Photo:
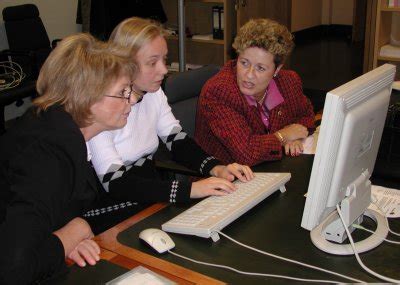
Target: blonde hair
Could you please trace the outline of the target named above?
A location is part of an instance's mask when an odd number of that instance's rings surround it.
[[[159,36],[165,37],[165,31],[163,27],[158,23],[152,20],[135,17],[131,17],[121,22],[118,26],[114,28],[109,40],[110,41],[123,47],[128,48],[131,56],[135,57],[139,49]]]
[[[62,105],[65,110],[70,114],[79,127],[83,127],[90,124],[91,114],[90,107],[102,98],[107,88],[121,76],[127,76],[133,79],[136,71],[136,66],[129,57],[125,53],[121,53],[121,49],[116,49],[113,45],[98,41],[92,36],[88,34],[77,34],[64,38],[51,53],[42,67],[37,82],[37,91],[40,96],[33,102],[39,113],[56,104]]]
[[[291,52],[294,46],[293,36],[285,26],[278,23],[278,22],[268,19],[252,19],[241,27],[236,37],[232,46],[237,52],[239,54],[249,47],[259,47],[271,53],[274,57],[274,62],[276,67],[283,63]]]

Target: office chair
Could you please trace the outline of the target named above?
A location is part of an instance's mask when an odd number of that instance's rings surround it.
[[[13,62],[19,64],[22,68],[24,78],[17,86],[11,87],[0,85],[0,134],[5,131],[4,122],[4,110],[5,106],[17,101],[17,105],[23,103],[22,98],[31,97],[36,95],[35,85],[37,76],[42,65],[51,51],[50,41],[42,21],[40,17],[38,8],[33,4],[23,4],[25,5],[12,6],[4,8],[2,12],[9,48],[0,53],[0,58],[4,65],[11,65],[6,62]],[[9,75],[5,69],[0,71],[0,76],[3,83],[7,81]],[[58,40],[54,40],[52,44],[54,47]]]
[[[197,106],[197,102],[202,88],[206,81],[218,72],[220,68],[215,65],[208,65],[198,69],[177,73],[167,77],[163,85],[163,89],[167,97],[169,105],[171,106],[173,114],[179,121],[184,130],[190,137],[194,137],[195,125],[195,121]],[[159,148],[155,155],[156,168],[182,174],[189,175],[198,176],[198,173],[178,164],[172,160],[171,155],[163,143],[160,143]]]

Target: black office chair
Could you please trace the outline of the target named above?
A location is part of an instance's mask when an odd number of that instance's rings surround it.
[[[193,137],[195,129],[195,121],[197,106],[197,102],[202,88],[206,81],[218,72],[220,68],[215,65],[208,65],[201,68],[173,74],[166,79],[163,85],[163,88],[174,115],[180,122],[184,130],[189,136]],[[171,155],[162,142],[159,147],[159,148],[155,155],[156,166],[160,169],[187,175],[198,175],[197,173],[172,161]]]
[[[2,12],[9,48],[0,53],[0,57],[3,63],[2,65],[7,65],[7,61],[11,61],[20,65],[24,74],[24,78],[17,86],[10,88],[6,88],[2,85],[5,88],[0,88],[0,134],[5,131],[4,122],[4,110],[5,106],[17,101],[17,105],[22,103],[23,98],[35,96],[36,94],[35,86],[37,77],[40,69],[52,49],[49,38],[39,14],[38,8],[33,4],[23,4],[25,5],[12,6],[4,8]],[[6,83],[8,79],[6,69],[0,70],[0,75]],[[54,40],[52,44],[54,47],[58,40]]]

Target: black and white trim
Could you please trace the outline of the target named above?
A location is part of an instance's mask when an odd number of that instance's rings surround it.
[[[199,170],[202,175],[206,175],[207,174],[203,173],[203,171],[205,167],[208,162],[215,159],[215,157],[211,156],[208,157],[202,162]]]
[[[169,202],[172,203],[176,203],[176,197],[179,185],[179,181],[175,180],[173,181],[172,181],[170,197]]]
[[[132,166],[141,167],[148,160],[152,160],[153,156],[153,154],[141,158],[134,162],[125,162],[125,165],[122,165],[112,164],[109,169],[107,173],[103,176],[99,176],[100,181],[101,181],[103,186],[108,193],[109,189],[109,183],[113,180],[120,178],[125,172],[129,171],[132,167]]]
[[[171,151],[172,147],[172,143],[177,141],[179,140],[183,140],[187,135],[188,134],[184,132],[180,126],[175,126],[171,131],[171,132],[168,136],[164,137],[161,137],[161,140],[165,143],[168,150]]]
[[[122,203],[111,206],[101,208],[97,209],[93,209],[86,212],[83,216],[84,217],[89,218],[87,217],[92,217],[99,216],[99,215],[115,211],[124,209],[124,208],[138,205],[138,203],[134,202],[127,201],[127,202]]]

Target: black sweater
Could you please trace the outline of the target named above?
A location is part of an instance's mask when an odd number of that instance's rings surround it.
[[[68,113],[59,107],[53,107],[37,117],[31,109],[20,119],[16,127],[8,132],[0,138],[0,208],[0,284],[24,284],[45,279],[60,271],[65,265],[65,255],[63,246],[59,238],[52,233],[64,226],[72,219],[83,214],[92,204],[97,196],[96,179],[87,161],[87,151],[83,135]]]

